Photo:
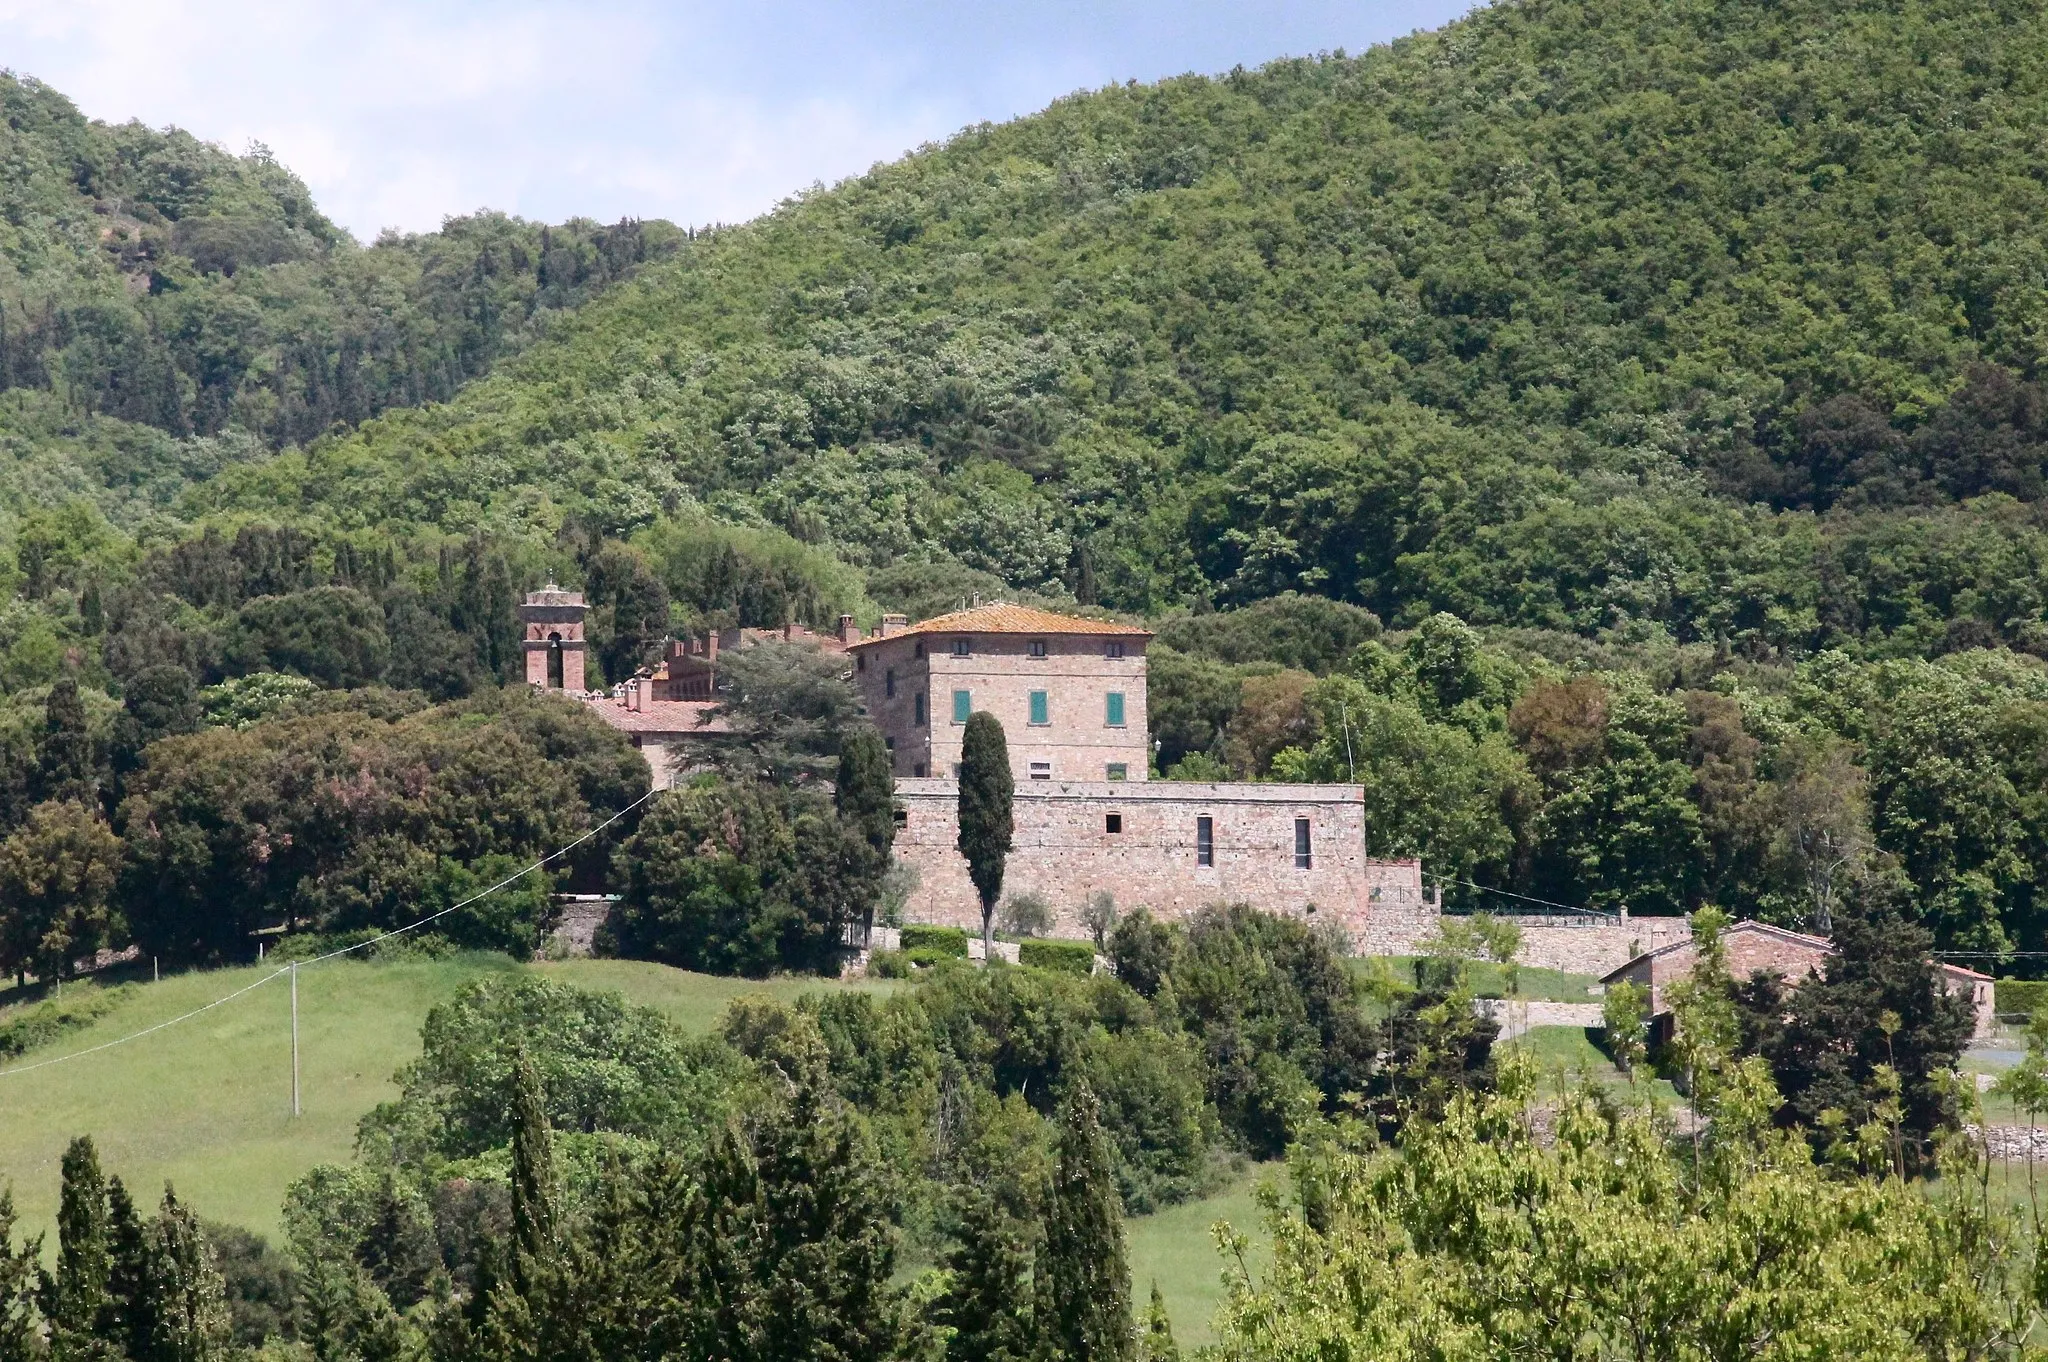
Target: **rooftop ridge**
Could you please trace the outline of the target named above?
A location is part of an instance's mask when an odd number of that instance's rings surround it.
[[[1112,620],[1087,619],[1008,602],[995,601],[925,619],[885,636],[890,639],[930,633],[1049,634],[1151,638],[1150,630]],[[855,649],[887,640],[878,635],[849,645]]]

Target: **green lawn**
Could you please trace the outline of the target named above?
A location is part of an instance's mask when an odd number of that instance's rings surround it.
[[[1634,1086],[1591,1039],[1584,1028],[1564,1026],[1538,1026],[1500,1048],[1514,1047],[1533,1056],[1542,1072],[1540,1091],[1554,1095],[1589,1079],[1602,1086],[1664,1107],[1684,1102],[1670,1082],[1654,1076],[1646,1064],[1638,1067]]]
[[[76,1133],[92,1134],[105,1167],[153,1202],[167,1178],[203,1215],[275,1236],[282,1194],[291,1182],[317,1163],[349,1160],[359,1116],[394,1093],[391,1074],[417,1053],[420,1025],[431,1007],[483,973],[520,968],[502,956],[478,954],[441,960],[337,961],[300,971],[302,1117],[290,1115],[289,994],[282,978],[182,1024],[107,1051],[9,1077],[5,1071],[77,1052],[183,1014],[265,977],[270,966],[185,974],[142,985],[94,1025],[0,1067],[0,1185],[10,1184],[28,1234],[48,1228],[54,1215],[61,1150]],[[639,962],[577,961],[531,967],[585,987],[617,989],[636,1002],[656,1007],[694,1031],[708,1028],[734,996],[760,992],[790,1000],[803,991],[842,986],[804,978],[761,982],[709,977]]]
[[[1600,1002],[1602,996],[1591,990],[1600,983],[1598,977],[1523,965],[1516,970],[1514,995],[1525,999],[1577,1003]],[[1504,966],[1488,961],[1468,962],[1469,978],[1473,991],[1480,996],[1506,996],[1510,992]],[[1413,956],[1356,957],[1353,968],[1361,972],[1384,968],[1398,981],[1408,984],[1414,983],[1417,957]]]
[[[1262,1215],[1253,1195],[1261,1180],[1285,1187],[1284,1164],[1256,1165],[1215,1195],[1128,1221],[1127,1232],[1134,1304],[1141,1316],[1155,1280],[1164,1296],[1177,1340],[1183,1347],[1213,1341],[1211,1322],[1224,1297],[1223,1276],[1227,1261],[1217,1251],[1211,1228],[1217,1221],[1226,1221],[1252,1241],[1246,1260],[1256,1276],[1269,1256]]]

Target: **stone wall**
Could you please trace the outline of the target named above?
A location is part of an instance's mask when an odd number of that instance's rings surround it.
[[[954,723],[952,692],[966,690],[973,711],[994,713],[1003,726],[1018,786],[1032,779],[1035,762],[1048,782],[1105,782],[1112,764],[1123,767],[1127,781],[1145,781],[1150,759],[1144,638],[1049,634],[1041,638],[1001,634],[972,634],[969,656],[955,657],[949,650],[952,634],[915,634],[857,646],[856,678],[869,713],[888,741],[898,778],[914,778],[921,765],[929,777],[949,777],[960,756],[965,723]],[[1107,724],[1107,696],[1113,692],[1124,696],[1123,724]],[[1031,724],[1030,694],[1045,692],[1047,723]],[[917,722],[919,696],[925,701],[925,723]],[[1030,655],[1033,642],[1044,646],[1043,656]],[[1108,656],[1111,643],[1122,651]]]
[[[1690,938],[1689,920],[1681,917],[1587,917],[1518,916],[1512,919],[1522,930],[1522,944],[1516,958],[1520,965],[1602,977],[1639,955]]]
[[[1359,786],[1160,782],[1019,782],[1015,802],[1016,839],[1005,871],[1005,897],[1033,891],[1044,894],[1056,915],[1053,936],[1083,938],[1081,910],[1093,893],[1108,889],[1122,912],[1142,905],[1170,921],[1216,902],[1246,902],[1265,911],[1317,917],[1342,929],[1354,944],[1405,937],[1424,916],[1433,924],[1435,907],[1424,903],[1418,862],[1372,862],[1365,855],[1363,792]],[[896,840],[897,854],[920,870],[921,884],[905,909],[910,920],[979,928],[979,902],[957,849],[957,785],[949,779],[907,779],[896,785],[904,820]],[[1213,820],[1213,865],[1197,864],[1197,819]],[[1309,820],[1310,867],[1295,865],[1295,820]]]

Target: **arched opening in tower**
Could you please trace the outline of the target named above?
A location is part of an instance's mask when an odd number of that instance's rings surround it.
[[[549,641],[547,672],[547,685],[549,689],[561,690],[564,686],[564,654],[560,632],[551,632],[548,637]]]

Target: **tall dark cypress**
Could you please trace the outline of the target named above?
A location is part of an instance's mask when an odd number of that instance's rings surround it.
[[[992,956],[992,926],[995,907],[1001,893],[1006,860],[1012,845],[1014,783],[1004,730],[995,716],[984,711],[971,714],[964,731],[958,799],[958,849],[968,862],[969,873],[980,900],[985,958]]]
[[[157,1328],[155,1303],[151,1294],[151,1248],[147,1231],[122,1180],[117,1176],[108,1179],[108,1210],[109,1285],[107,1309],[98,1328],[99,1335],[111,1341],[136,1362],[146,1356]]]
[[[1098,1103],[1085,1084],[1077,1086],[1061,1104],[1056,1171],[1044,1210],[1044,1232],[1037,1258],[1034,1286],[1034,1315],[1039,1340],[1054,1362],[1135,1362],[1136,1344],[1120,1195],[1115,1187],[1109,1145],[1099,1123]]]
[[[938,1322],[953,1330],[946,1352],[947,1362],[1023,1362],[1033,1354],[1030,1286],[1031,1250],[1021,1226],[983,1186],[964,1188],[958,1204],[954,1246],[945,1259],[950,1284],[936,1311]]]
[[[92,743],[76,678],[67,673],[53,683],[46,702],[44,727],[38,743],[38,774],[36,793],[38,800],[74,800],[91,806],[97,799],[97,775]]]
[[[870,858],[859,908],[864,929],[871,926],[879,879],[888,866],[895,834],[894,785],[891,755],[878,731],[864,724],[854,729],[843,742],[834,793],[836,808],[841,821],[857,833]]]
[[[539,1076],[530,1058],[522,1052],[516,1060],[512,1116],[513,1129],[511,1182],[512,1252],[507,1279],[514,1293],[531,1301],[555,1262],[559,1250],[555,1173],[552,1156],[552,1143]]]
[[[60,1204],[57,1221],[59,1248],[56,1272],[43,1282],[43,1308],[48,1323],[51,1356],[57,1362],[108,1356],[114,1350],[96,1336],[108,1309],[111,1266],[107,1189],[91,1138],[82,1135],[71,1142],[62,1158]]]

